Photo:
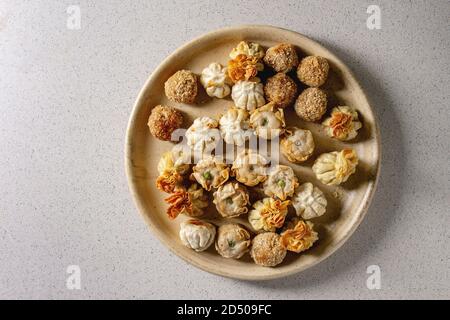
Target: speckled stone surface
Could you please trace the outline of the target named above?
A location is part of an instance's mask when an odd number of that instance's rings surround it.
[[[70,1],[25,2],[1,0],[0,8],[0,200],[0,298],[226,298],[274,299],[411,298],[450,298],[449,214],[450,200],[449,145],[450,101],[448,89],[450,78],[450,2],[344,1],[268,1],[263,6],[254,1],[141,1]],[[348,242],[335,254],[314,268],[288,278],[266,282],[246,282],[222,278],[197,270],[170,253],[150,232],[132,202],[124,174],[123,147],[127,121],[137,94],[150,73],[166,55],[186,41],[214,29],[235,24],[270,24],[298,31],[320,42],[338,55],[353,71],[365,90],[379,119],[383,146],[382,170],[378,190],[365,220]],[[367,6],[377,3],[381,9],[382,24],[380,31],[366,28]],[[366,285],[368,265],[378,265],[381,269],[381,290],[369,290]],[[81,270],[81,290],[66,289],[68,265],[79,265]],[[67,6],[78,4],[81,10],[81,30],[67,29]]]

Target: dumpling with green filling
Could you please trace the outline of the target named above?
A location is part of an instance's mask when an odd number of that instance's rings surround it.
[[[216,240],[215,245],[217,251],[222,257],[229,258],[238,259],[242,257],[248,251],[251,244],[250,233],[246,229],[241,226],[237,224],[225,224],[218,228]]]

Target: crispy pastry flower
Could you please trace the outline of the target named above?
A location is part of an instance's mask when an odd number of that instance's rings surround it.
[[[318,179],[323,183],[329,185],[338,185],[346,181],[349,177],[352,174],[356,171],[356,167],[358,163],[358,158],[356,152],[352,149],[344,149],[341,151],[336,151],[328,153],[325,153],[319,156],[312,167],[312,169]]]
[[[362,125],[358,118],[358,113],[350,107],[346,106],[339,106],[332,109],[331,117],[327,118],[322,124],[326,127],[326,131],[329,136],[343,141],[347,141],[353,139],[357,136],[357,132],[362,126]]]
[[[287,159],[291,162],[296,163],[306,161],[312,154],[315,148],[315,145],[311,131],[297,128],[292,128],[286,129],[286,133],[284,138],[280,142],[281,151]]]
[[[312,246],[314,242],[318,240],[318,234],[313,229],[313,224],[307,220],[306,222],[297,218],[293,218],[287,225],[285,229],[281,234],[281,240],[282,244],[287,250],[299,253],[308,249]]]
[[[241,80],[249,80],[257,75],[258,71],[262,71],[262,65],[256,57],[253,57],[242,54],[236,56],[236,58],[229,60],[228,65],[228,75],[231,80],[236,83]]]
[[[255,130],[256,135],[263,138],[267,140],[277,137],[284,132],[285,125],[284,114],[283,109],[277,108],[274,102],[269,102],[269,103],[251,112],[250,119],[250,127]]]
[[[172,195],[164,200],[170,205],[167,211],[167,214],[170,219],[174,219],[180,214],[184,214],[191,217],[197,217],[203,215],[205,209],[208,205],[208,198],[203,189],[197,184],[192,184],[189,189],[181,188],[177,189]]]
[[[230,52],[229,56],[231,59],[235,59],[238,55],[245,55],[251,57],[258,58],[256,59],[260,60],[264,57],[265,53],[263,48],[257,43],[251,42],[242,41]]]
[[[169,171],[164,171],[156,180],[156,187],[160,190],[167,193],[174,193],[176,189],[177,189],[181,186],[183,179],[183,178],[180,173],[179,173],[175,170],[171,170]]]
[[[271,198],[264,198],[253,205],[254,209],[249,212],[248,219],[253,228],[257,231],[265,231],[274,232],[277,228],[281,228],[283,226],[290,202],[289,200],[284,201],[278,200]]]
[[[189,163],[183,161],[186,159],[183,159],[184,155],[180,155],[180,148],[178,144],[172,150],[163,154],[159,162],[157,167],[159,175],[156,181],[156,185],[159,190],[169,193],[173,193],[175,189],[181,186],[183,179],[182,175],[186,174],[189,171],[190,167]]]
[[[228,180],[230,171],[229,167],[221,160],[218,158],[210,157],[202,159],[193,167],[192,179],[193,177],[205,190],[209,191],[213,188],[217,188],[223,184]]]
[[[277,165],[269,172],[268,179],[264,183],[264,191],[266,195],[270,197],[275,197],[284,200],[293,195],[295,188],[299,185],[297,177],[296,177],[292,168],[288,166],[282,165]]]

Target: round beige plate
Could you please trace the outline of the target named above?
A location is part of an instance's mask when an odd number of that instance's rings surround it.
[[[168,248],[188,262],[206,271],[229,277],[250,280],[261,280],[281,277],[302,271],[320,262],[339,248],[355,230],[364,217],[375,190],[380,164],[380,139],[376,119],[363,91],[348,68],[332,53],[314,41],[298,33],[269,26],[240,26],[218,30],[200,37],[184,45],[164,60],[150,77],[139,94],[130,119],[127,132],[125,154],[126,169],[130,188],[138,208],[151,229]],[[165,212],[167,207],[163,199],[168,196],[155,188],[155,181],[158,173],[156,167],[161,154],[171,149],[172,143],[159,141],[150,135],[147,125],[147,121],[152,108],[158,104],[166,104],[177,108],[182,111],[185,118],[184,128],[188,127],[196,117],[203,116],[216,117],[232,105],[231,99],[206,99],[195,105],[185,105],[169,102],[164,94],[164,82],[175,72],[180,69],[189,69],[198,74],[211,62],[219,62],[226,66],[229,51],[241,40],[258,42],[266,48],[281,42],[293,43],[301,55],[319,55],[325,57],[330,61],[331,69],[329,79],[323,87],[330,95],[330,107],[338,105],[348,105],[357,109],[362,119],[363,126],[354,142],[344,143],[328,138],[319,124],[307,123],[300,120],[291,107],[285,112],[288,125],[294,125],[312,130],[316,144],[316,149],[313,157],[302,165],[293,165],[282,158],[281,162],[292,166],[301,182],[309,181],[315,184],[324,191],[328,201],[327,211],[325,215],[313,220],[320,238],[313,248],[302,254],[289,253],[284,262],[275,268],[266,268],[255,265],[248,255],[239,260],[225,259],[216,253],[213,245],[205,252],[197,253],[183,246],[178,238],[179,224],[185,217],[180,215],[174,222],[168,219]],[[345,147],[355,148],[360,160],[356,173],[340,187],[329,187],[322,184],[314,177],[310,166],[320,153],[340,150]],[[235,220],[245,223],[245,218]]]

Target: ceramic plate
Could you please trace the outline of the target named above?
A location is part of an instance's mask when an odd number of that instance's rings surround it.
[[[278,278],[302,271],[320,262],[334,252],[350,237],[362,220],[367,210],[375,190],[380,167],[380,139],[376,120],[365,94],[347,66],[332,53],[316,42],[296,32],[269,26],[238,26],[215,31],[202,36],[182,46],[163,61],[151,75],[140,92],[132,112],[127,131],[125,151],[126,170],[130,189],[139,210],[153,233],[173,252],[191,264],[203,270],[228,277],[250,280],[261,280]],[[248,255],[239,260],[224,259],[215,250],[214,245],[204,252],[197,253],[183,246],[178,238],[179,224],[187,217],[181,216],[171,222],[166,215],[167,206],[163,199],[168,196],[157,189],[154,184],[158,174],[156,167],[162,153],[171,149],[173,143],[160,141],[151,136],[146,124],[152,108],[159,104],[166,104],[181,110],[185,118],[184,128],[188,128],[194,119],[201,116],[217,117],[233,104],[230,99],[207,99],[196,105],[175,104],[167,100],[164,94],[164,83],[172,74],[181,69],[188,69],[198,74],[211,62],[218,62],[226,66],[229,52],[242,40],[257,42],[267,48],[281,42],[287,42],[295,45],[301,57],[307,55],[319,55],[327,58],[331,66],[329,78],[323,87],[329,95],[329,108],[339,105],[348,105],[357,109],[364,125],[355,140],[350,143],[341,142],[327,137],[319,124],[304,122],[296,115],[292,106],[284,110],[288,126],[294,125],[311,130],[314,136],[316,147],[313,157],[301,165],[293,165],[281,156],[281,163],[292,166],[301,182],[311,182],[323,190],[328,201],[326,215],[312,220],[320,238],[311,249],[301,254],[289,253],[282,264],[273,268],[256,266]],[[355,148],[360,160],[356,173],[345,183],[338,187],[325,186],[316,179],[311,169],[313,162],[321,153],[344,149],[344,147]],[[246,224],[246,214],[243,218],[234,220]]]

